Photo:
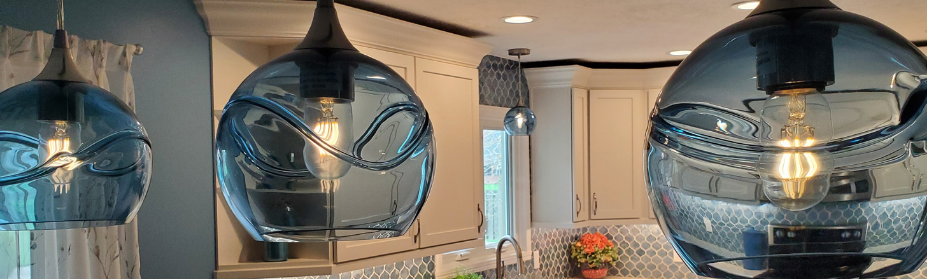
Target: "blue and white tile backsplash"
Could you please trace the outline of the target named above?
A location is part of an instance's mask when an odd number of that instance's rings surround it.
[[[518,103],[519,95],[517,82],[521,81],[521,97],[525,105],[529,107],[530,101],[528,86],[522,69],[519,69],[517,61],[507,59],[490,55],[486,55],[482,60],[478,68],[479,76],[479,101],[481,105],[485,105],[510,108],[515,107]]]
[[[619,250],[618,262],[609,269],[608,275],[613,276],[634,278],[677,279],[693,279],[700,278],[693,273],[681,262],[674,261],[675,252],[657,225],[626,225],[587,227],[575,229],[552,229],[538,228],[532,229],[532,245],[540,254],[540,268],[533,267],[533,261],[526,261],[527,275],[516,277],[515,264],[506,267],[506,278],[552,279],[572,278],[578,275],[578,268],[569,260],[569,245],[585,233],[600,232],[606,235],[615,243]],[[304,279],[378,279],[382,278],[431,279],[435,278],[435,265],[433,257],[425,257],[332,275],[303,277],[296,277]],[[927,278],[927,270],[923,266],[913,273],[893,278],[904,279],[920,279]],[[489,279],[495,278],[495,270],[487,270],[478,273]]]
[[[791,211],[783,210],[771,204],[767,204],[760,207],[716,200],[707,200],[695,195],[686,195],[678,193],[664,198],[675,208],[666,210],[673,215],[672,221],[693,238],[711,244],[718,244],[724,247],[713,253],[721,255],[743,255],[743,229],[766,231],[768,224],[789,224],[789,221],[803,221],[803,225],[843,225],[866,224],[866,244],[874,247],[899,248],[908,246],[919,223],[919,212],[910,210],[923,206],[927,201],[927,197],[921,196],[904,199],[878,202],[866,202],[858,205],[833,203],[823,204],[805,211]],[[711,231],[706,230],[705,217],[712,222]]]

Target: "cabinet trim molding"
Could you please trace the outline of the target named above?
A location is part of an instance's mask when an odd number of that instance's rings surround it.
[[[593,69],[577,65],[572,65],[568,66],[562,66],[539,68],[530,68],[524,70],[529,87],[530,88],[561,87],[573,87],[586,88],[589,80],[594,70]]]
[[[635,90],[657,88],[662,88],[677,67],[669,67],[645,69],[593,69],[577,65],[525,69],[526,78],[530,89],[558,87],[570,87],[586,89],[631,89]]]
[[[353,43],[381,48],[387,50],[475,67],[479,64],[482,58],[492,50],[492,46],[477,40],[411,23],[343,5],[336,4],[341,24],[347,36]],[[196,9],[204,20],[208,34],[212,36],[233,37],[240,37],[270,45],[287,44],[301,41],[310,27],[316,2],[312,1],[246,0],[195,0]]]

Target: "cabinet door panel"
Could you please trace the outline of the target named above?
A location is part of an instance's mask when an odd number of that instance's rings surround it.
[[[389,254],[417,249],[419,246],[414,235],[417,231],[417,222],[409,231],[406,235],[399,237],[378,240],[356,241],[341,241],[335,242],[335,262],[343,262]],[[412,86],[414,87],[415,83],[415,58],[412,56],[394,53],[371,48],[357,46],[359,51],[369,56],[382,62],[394,70]]]
[[[591,219],[622,219],[641,218],[643,213],[643,145],[646,115],[645,111],[647,98],[646,92],[641,90],[590,90],[589,129],[590,187]]]
[[[420,215],[421,237],[421,247],[428,247],[479,238],[481,229],[477,227],[483,223],[477,209],[482,209],[482,185],[482,161],[479,124],[478,89],[478,76],[476,68],[468,68],[424,59],[416,58],[417,91],[429,113],[433,125],[437,147],[435,178],[430,194]]]
[[[588,219],[590,211],[586,191],[589,187],[588,182],[588,128],[588,90],[580,89],[573,89],[573,102],[572,106],[573,120],[573,189],[573,222],[580,222]]]
[[[382,50],[359,46],[355,46],[359,51],[364,54],[382,62],[398,73],[402,78],[406,80],[413,89],[416,89],[415,57],[408,55],[400,54]]]

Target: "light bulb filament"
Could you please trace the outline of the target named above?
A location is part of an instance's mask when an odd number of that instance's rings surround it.
[[[515,118],[517,123],[517,127],[523,127],[525,122],[526,122],[526,118],[523,116],[524,115],[520,113],[515,116]]]
[[[71,140],[72,136],[79,136],[79,126],[73,126],[65,121],[55,121],[53,125],[53,131],[46,142],[45,149],[47,153],[46,161],[48,162],[47,167],[57,167],[50,176],[55,192],[60,193],[70,192],[71,182],[74,178],[74,170],[80,166],[82,162],[72,155],[79,145],[74,145],[80,143],[78,138]]]
[[[806,99],[803,94],[809,91],[799,90],[790,90],[781,92],[788,95],[789,101],[787,106],[789,110],[788,123],[781,130],[781,139],[778,143],[781,147],[786,148],[786,152],[782,153],[777,166],[778,175],[783,185],[783,191],[788,198],[795,199],[801,198],[806,195],[806,182],[815,176],[819,170],[819,160],[811,152],[799,152],[790,150],[797,148],[806,148],[815,145],[814,128],[805,124],[806,110]]]
[[[320,101],[321,107],[321,115],[317,121],[314,130],[317,136],[325,142],[330,144],[337,143],[340,133],[338,119],[334,114],[334,110],[333,108],[334,102],[329,99],[324,99]],[[319,157],[320,161],[324,161],[332,159],[332,155],[321,146],[319,148]]]

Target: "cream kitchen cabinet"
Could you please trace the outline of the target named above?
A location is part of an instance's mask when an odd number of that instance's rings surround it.
[[[415,235],[418,231],[419,222],[416,222],[409,231],[411,233],[400,237],[376,240],[358,241],[340,241],[334,243],[334,247],[335,261],[339,263],[400,252],[414,250],[419,248],[419,242]],[[395,53],[367,47],[357,47],[360,52],[382,62],[395,71],[411,85],[415,89],[416,74],[415,69],[415,56]]]
[[[588,91],[580,88],[557,87],[532,89],[531,107],[538,119],[538,125],[531,137],[532,222],[534,227],[570,227],[576,223],[584,222],[589,218],[588,187],[588,151],[587,147]]]
[[[633,70],[591,69],[580,66],[560,66],[556,67],[526,69],[531,95],[531,106],[538,118],[538,126],[531,137],[532,221],[534,227],[549,227],[568,228],[603,225],[655,223],[655,218],[646,192],[643,160],[647,119],[659,94],[659,89],[668,78],[673,68]]]
[[[420,215],[420,235],[422,248],[469,240],[475,240],[480,237],[480,233],[484,224],[482,206],[483,199],[482,178],[483,170],[482,166],[481,133],[479,126],[479,90],[478,73],[475,68],[459,66],[416,57],[417,92],[428,110],[433,125],[438,154],[433,187]]]
[[[639,219],[647,216],[643,172],[643,150],[645,137],[647,93],[643,90],[591,90],[589,94],[589,181],[590,219],[597,220],[626,219]]]
[[[476,40],[440,31],[337,4],[339,17],[346,34],[359,51],[380,61],[393,69],[415,89],[427,109],[434,128],[437,150],[435,175],[430,194],[418,219],[404,236],[379,240],[318,243],[290,243],[289,261],[272,263],[262,261],[263,244],[255,241],[243,230],[226,204],[216,184],[217,267],[215,272],[216,278],[269,278],[333,274],[483,245],[479,233],[482,229],[482,162],[480,144],[477,64],[493,48]],[[249,1],[195,0],[197,7],[206,24],[211,40],[214,111],[219,112],[240,83],[259,66],[292,50],[302,39],[312,20],[315,1]]]
[[[409,81],[425,105],[434,128],[435,141],[440,155],[436,159],[435,176],[431,191],[417,222],[406,235],[389,239],[362,241],[335,241],[335,256],[338,263],[461,242],[476,241],[482,228],[482,163],[480,149],[478,90],[478,74],[475,68],[360,47],[360,51],[388,65]],[[479,242],[469,242],[475,245]]]

